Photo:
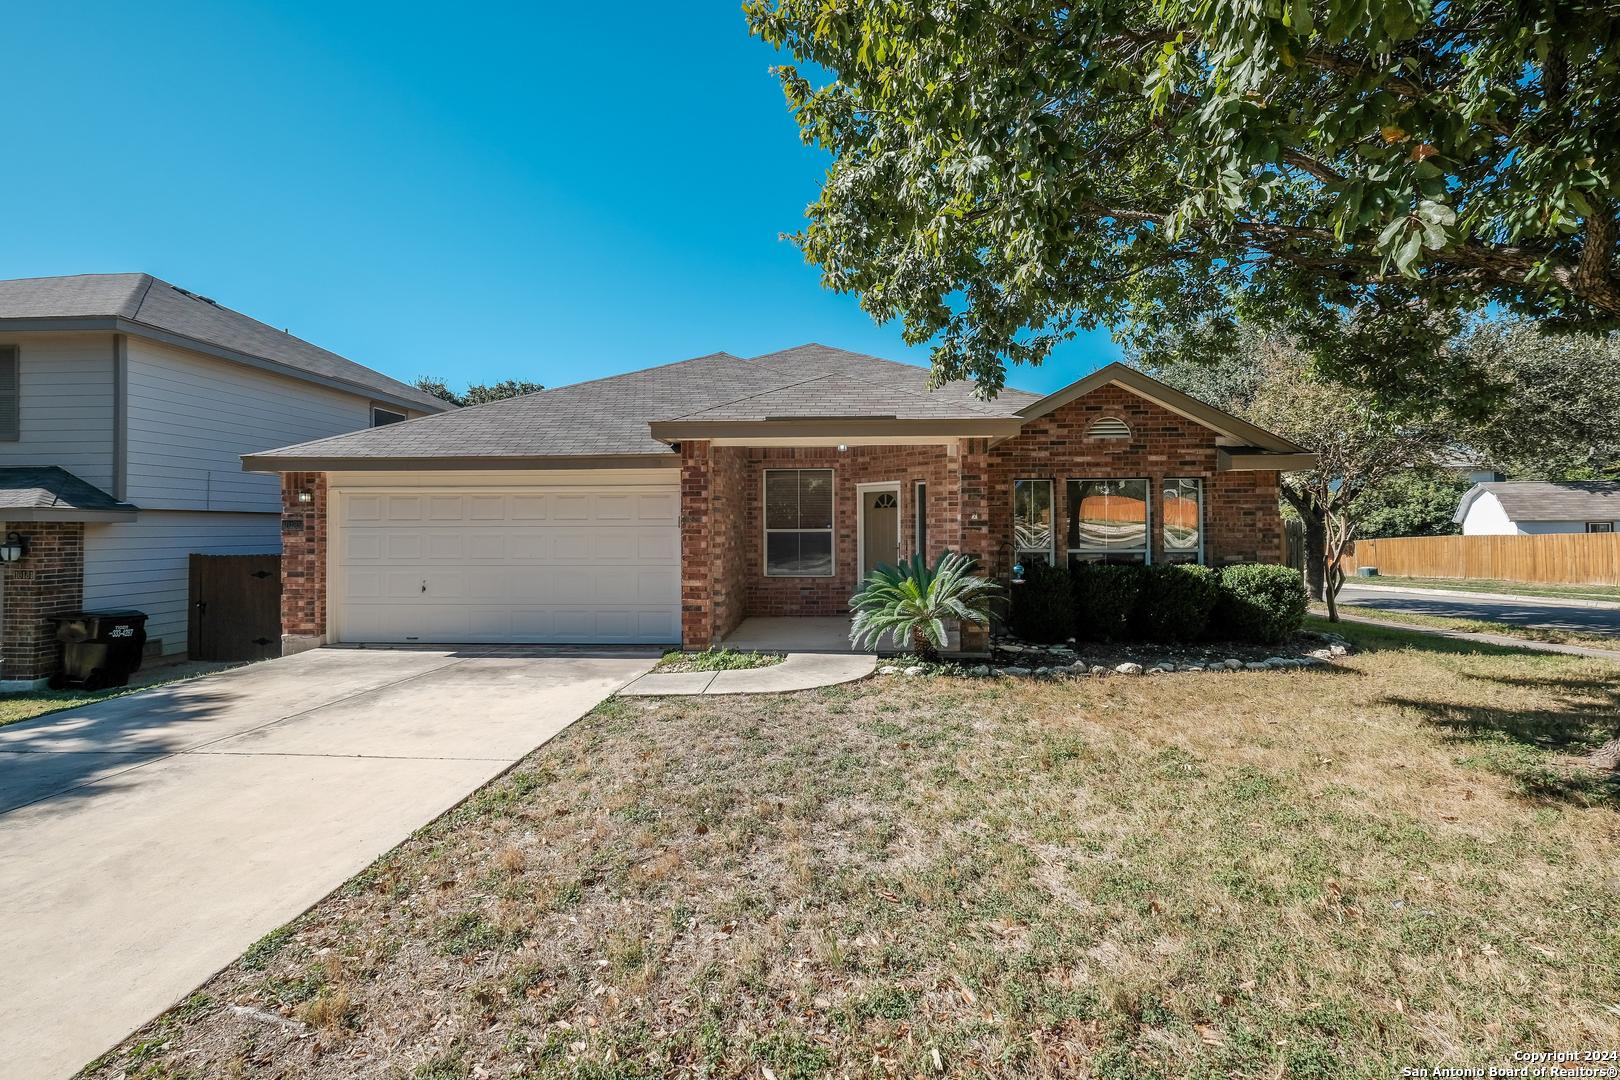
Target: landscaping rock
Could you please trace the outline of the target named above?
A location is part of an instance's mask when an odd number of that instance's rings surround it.
[[[1342,644],[1335,643],[1329,646],[1329,653],[1333,656],[1344,656],[1349,654],[1349,648]]]
[[[1323,648],[1324,649],[1313,650],[1309,655],[1314,658],[1321,660],[1329,660],[1333,655],[1329,649]]]
[[[1089,674],[1096,677],[1104,676],[1108,674],[1109,669],[1100,665],[1092,665],[1089,670]]]
[[[877,673],[881,675],[893,675],[899,673],[899,668],[890,665],[886,665],[879,668]]]
[[[1142,665],[1131,662],[1127,662],[1117,665],[1113,670],[1119,673],[1129,675],[1137,675],[1143,672]]]
[[[1011,677],[1026,677],[1032,673],[1028,668],[1014,666],[1003,669],[1004,674]]]
[[[1194,664],[1179,665],[1178,670],[1185,672],[1201,672],[1205,670],[1204,665]]]
[[[919,676],[925,674],[926,670],[923,666],[911,666],[904,669],[904,674],[908,676]]]
[[[1244,668],[1251,671],[1266,671],[1271,669],[1269,663],[1259,662],[1251,662],[1243,665]]]
[[[1144,674],[1148,676],[1161,676],[1168,673],[1166,670],[1160,667],[1154,666],[1146,669]]]
[[[978,665],[968,670],[968,675],[975,677],[984,677],[990,675],[990,668],[986,665]]]
[[[1242,670],[1245,666],[1244,662],[1236,659],[1229,659],[1223,661],[1224,666],[1229,670]]]
[[[1044,667],[1037,667],[1032,673],[1034,677],[1045,677],[1051,674],[1051,669],[1043,666]]]

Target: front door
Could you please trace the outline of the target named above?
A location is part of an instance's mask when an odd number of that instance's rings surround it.
[[[893,490],[867,490],[862,493],[862,580],[880,564],[897,565],[899,561],[899,494]]]

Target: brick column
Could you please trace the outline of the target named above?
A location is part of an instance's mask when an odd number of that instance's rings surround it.
[[[710,646],[715,632],[711,559],[711,533],[713,513],[712,481],[713,467],[710,441],[682,441],[681,446],[681,626],[683,648],[699,651]]]
[[[282,558],[282,655],[288,655],[324,644],[327,639],[327,489],[325,473],[284,473],[283,477]],[[303,491],[310,494],[310,502],[300,501]]]
[[[0,678],[9,683],[42,681],[60,668],[60,647],[55,638],[55,625],[48,616],[82,610],[84,569],[83,522],[17,522],[0,525],[0,540],[6,531],[17,531],[27,542],[29,551],[20,561],[4,567],[3,628],[0,632]]]

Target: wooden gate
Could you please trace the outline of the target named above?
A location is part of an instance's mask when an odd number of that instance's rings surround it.
[[[190,557],[190,580],[189,657],[194,660],[217,661],[244,661],[278,657],[281,653],[281,580],[279,555],[206,555],[193,553]]]

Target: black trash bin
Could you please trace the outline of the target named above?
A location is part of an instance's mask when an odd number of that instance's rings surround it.
[[[80,612],[54,616],[57,640],[63,643],[62,669],[50,678],[48,686],[56,690],[72,688],[91,690],[126,685],[130,676],[140,668],[147,636],[144,627],[148,616],[143,612],[129,610],[106,612]]]

